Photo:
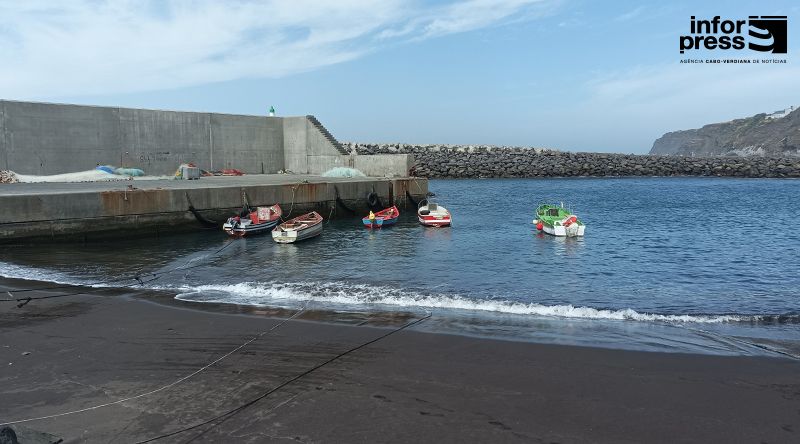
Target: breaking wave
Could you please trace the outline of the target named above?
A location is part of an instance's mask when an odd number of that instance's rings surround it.
[[[0,262],[0,277],[15,279],[19,279],[48,282],[59,284],[72,285],[88,285],[86,282],[79,278],[71,275],[67,273],[61,272],[55,270],[39,268]]]
[[[435,309],[477,311],[507,314],[540,316],[545,317],[678,323],[731,323],[735,322],[758,323],[800,323],[800,315],[678,314],[662,314],[638,312],[632,309],[601,309],[583,306],[563,305],[548,305],[493,299],[474,299],[456,295],[434,294],[428,295],[389,287],[360,284],[300,282],[292,283],[266,283],[245,282],[231,285],[206,285],[180,288],[176,299],[193,302],[220,303],[259,306],[295,306],[304,300],[352,310],[375,308],[380,307],[384,308],[401,307],[405,309]]]
[[[800,324],[800,313],[772,314],[668,314],[641,312],[629,308],[621,309],[598,308],[570,305],[549,305],[506,300],[496,298],[480,299],[448,294],[427,294],[385,286],[336,282],[309,282],[275,283],[243,282],[236,284],[224,284],[175,287],[171,286],[145,285],[146,288],[178,292],[176,299],[189,302],[208,303],[220,303],[257,306],[297,307],[300,302],[311,301],[332,309],[347,311],[381,309],[402,309],[447,310],[535,316],[554,318],[600,320],[621,320],[647,322],[714,324],[727,323],[776,324]],[[50,282],[58,284],[98,287],[113,287],[118,286],[107,282],[88,282],[86,278],[55,270],[0,262],[0,277]]]

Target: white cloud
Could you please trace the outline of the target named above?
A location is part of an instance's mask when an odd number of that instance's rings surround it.
[[[417,8],[408,14],[408,20],[402,22],[381,31],[378,37],[382,39],[401,37],[410,37],[414,40],[426,39],[443,35],[464,32],[501,24],[540,17],[547,14],[562,2],[558,0],[467,0],[430,8]]]
[[[645,8],[644,6],[639,6],[634,9],[620,15],[615,18],[616,21],[629,21],[634,19],[640,16],[644,12]]]
[[[797,81],[800,76],[800,68],[785,64],[675,64],[639,67],[613,75],[593,80],[588,86],[592,92],[592,102],[612,105],[616,107],[649,109],[654,113],[671,111],[677,108],[685,109],[691,114],[693,109],[703,113],[711,111],[718,115],[722,113],[735,113],[746,110],[752,114],[768,111],[779,102],[796,100],[800,94],[800,85]]]
[[[578,124],[581,130],[565,135],[561,141],[565,147],[581,146],[610,151],[647,152],[654,140],[666,132],[700,127],[707,124],[751,116],[763,112],[767,113],[793,105],[800,106],[800,67],[784,64],[676,64],[641,66],[618,72],[598,75],[584,86],[586,98],[569,109],[554,111],[553,117]]]
[[[37,98],[70,95],[117,93],[167,89],[243,78],[280,77],[358,58],[390,42],[424,39],[483,28],[529,15],[546,0],[474,0],[434,6],[416,5],[412,7],[398,0],[337,0],[249,1],[223,2],[210,0],[180,1],[89,0],[62,2],[31,1],[0,1],[0,98]]]

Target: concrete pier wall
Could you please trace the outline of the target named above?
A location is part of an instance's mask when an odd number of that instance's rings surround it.
[[[169,180],[99,183],[46,184],[4,184],[5,193],[0,194],[0,243],[40,240],[91,240],[195,230],[202,228],[188,208],[190,203],[207,218],[221,222],[241,209],[245,202],[252,206],[281,204],[285,218],[315,209],[325,218],[350,217],[355,216],[336,202],[337,197],[359,217],[366,213],[367,195],[374,191],[385,205],[396,204],[412,218],[416,209],[407,202],[407,191],[417,200],[423,198],[428,190],[425,179],[343,178],[324,178],[312,176],[272,175],[253,175],[238,177],[217,177],[194,181]]]
[[[352,156],[354,162],[352,166],[368,176],[385,177],[406,176],[415,163],[415,157],[411,154],[377,154],[373,155],[356,155]],[[404,172],[401,174],[397,173]]]
[[[299,117],[283,118],[283,124],[284,142],[283,146],[285,171],[299,174],[308,172],[308,151],[307,147],[308,133],[308,124],[307,119]],[[339,153],[330,153],[334,155]]]
[[[334,167],[343,167],[358,168],[351,156],[342,154],[333,143],[311,119],[303,117],[289,117],[283,119],[285,171],[295,174],[321,174]],[[385,164],[380,171],[388,171],[390,174],[371,174],[364,172],[367,176],[384,177],[406,177],[411,164],[406,166],[406,156],[403,156],[403,160],[395,159],[384,159]]]
[[[235,168],[248,174],[241,177],[204,177],[198,181],[160,180],[84,183],[16,183],[0,185],[0,243],[34,238],[57,239],[111,237],[119,238],[140,232],[159,232],[192,229],[199,227],[188,207],[191,203],[208,217],[220,220],[237,212],[245,201],[253,205],[280,203],[297,212],[312,209],[331,217],[344,209],[336,205],[337,198],[363,210],[368,192],[376,192],[383,202],[405,202],[408,185],[416,180],[406,178],[414,159],[409,156],[368,156],[369,160],[350,155],[333,136],[314,116],[286,117],[253,116],[22,102],[0,100],[0,170],[10,170],[23,175],[48,175],[89,170],[101,165],[141,168],[148,175],[172,175],[180,164],[192,162],[204,170]],[[318,175],[336,166],[363,168],[365,173],[376,178],[323,178]],[[413,190],[422,197],[427,190],[426,185]]]
[[[300,174],[308,173],[308,160],[316,156],[337,156],[342,154],[330,139],[329,134],[313,116],[277,117],[220,114],[8,101],[0,100],[0,169],[11,170],[21,174],[47,175],[88,170],[99,164],[140,168],[150,175],[172,174],[181,163],[193,162],[206,171],[234,167],[247,173],[275,173],[283,169]]]
[[[307,163],[307,174],[320,174],[334,167],[344,167],[355,168],[370,177],[404,177],[408,176],[408,172],[414,164],[414,156],[410,154],[387,154],[379,155],[326,155],[308,156]]]

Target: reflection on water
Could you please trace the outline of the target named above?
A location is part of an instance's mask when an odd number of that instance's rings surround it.
[[[570,257],[580,254],[585,242],[585,237],[559,237],[546,234],[542,232],[535,233],[535,241],[533,245],[542,255],[547,256],[554,255],[564,257]]]
[[[437,241],[442,240],[446,241],[451,239],[452,235],[452,227],[423,227],[423,235],[426,240],[435,240]]]
[[[281,266],[286,267],[296,267],[300,261],[306,258],[307,254],[304,255],[302,249],[295,244],[284,244],[280,245],[275,248],[273,262],[276,260],[281,263]]]

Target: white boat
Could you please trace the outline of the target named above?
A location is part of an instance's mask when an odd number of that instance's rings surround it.
[[[451,226],[451,214],[446,208],[433,202],[428,202],[427,198],[419,202],[418,215],[419,223],[425,226],[438,227]]]
[[[314,237],[320,235],[323,229],[323,220],[322,216],[315,212],[311,212],[292,219],[277,226],[272,232],[273,241],[280,243],[292,243]]]
[[[564,237],[579,237],[584,236],[586,226],[577,217],[562,205],[548,204],[543,204],[538,206],[536,212],[536,218],[532,221],[538,230],[555,236]]]

